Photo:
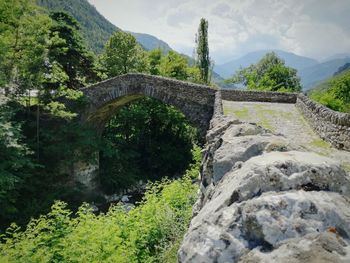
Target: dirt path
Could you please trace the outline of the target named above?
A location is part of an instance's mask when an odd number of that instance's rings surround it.
[[[255,102],[247,102],[223,101],[224,113],[226,115],[233,115],[244,121],[255,122],[263,127],[271,130],[272,132],[282,134],[294,144],[307,151],[312,151],[340,161],[345,169],[350,173],[350,152],[338,150],[334,148],[328,143],[324,141],[314,132],[298,110],[294,104],[271,103]]]

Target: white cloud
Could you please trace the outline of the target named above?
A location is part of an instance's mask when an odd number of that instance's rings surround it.
[[[302,55],[321,58],[337,53],[350,52],[350,20],[348,15],[350,11],[350,5],[349,0],[246,0],[222,0],[218,1],[204,0],[122,0],[115,1],[109,0],[88,0],[108,19],[117,26],[123,29],[138,32],[148,33],[154,35],[170,44],[174,49],[191,55],[194,44],[194,38],[200,18],[204,17],[209,20],[209,40],[211,56],[219,63],[229,59],[233,56],[238,56],[250,51],[261,49],[282,49]]]

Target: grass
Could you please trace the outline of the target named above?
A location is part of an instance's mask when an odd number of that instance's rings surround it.
[[[224,110],[224,114],[227,115],[232,114],[232,113],[236,115],[236,117],[241,119],[245,119],[249,118],[249,112],[248,108],[244,107],[243,108],[238,110],[230,109],[225,108]]]
[[[349,173],[350,173],[350,162],[345,162],[347,163],[342,163],[342,165],[341,165],[344,170]]]
[[[314,140],[310,142],[310,146],[311,146],[323,149],[330,149],[330,144],[319,138],[318,139],[314,139]]]

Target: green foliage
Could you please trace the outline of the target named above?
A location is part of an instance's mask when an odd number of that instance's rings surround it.
[[[111,23],[97,11],[95,7],[86,0],[37,0],[37,3],[50,11],[62,11],[66,12],[76,19],[81,26],[82,37],[85,39],[90,49],[99,54],[103,51],[105,44],[115,31],[119,31],[121,30]],[[164,42],[151,35],[139,33],[132,33],[135,37],[140,45],[146,50],[151,50],[160,47],[167,53],[171,48]]]
[[[84,0],[37,0],[37,3],[42,6],[53,12],[62,11],[66,12],[76,19],[80,23],[82,35],[88,44],[89,48],[98,53],[100,53],[103,49],[104,45],[110,37],[117,29],[114,25],[104,18],[94,7],[90,5],[88,1]]]
[[[191,161],[192,157],[191,150],[196,139],[196,133],[195,129],[191,127],[185,116],[173,107],[165,105],[157,100],[149,98],[145,98],[121,108],[117,114],[110,120],[104,132],[103,137],[106,143],[100,155],[101,159],[101,181],[106,191],[112,193],[118,191],[136,183],[140,180],[146,181],[149,179],[154,181],[166,176],[170,177],[183,172]]]
[[[23,142],[23,136],[22,136],[19,124],[12,121],[12,116],[13,114],[10,108],[6,105],[2,105],[0,108],[1,113],[0,116],[0,188],[0,222],[8,221],[12,219],[12,216],[18,212],[16,205],[19,195],[19,190],[25,181],[29,177],[31,172],[33,172],[35,165],[30,158],[31,153],[28,148]]]
[[[101,58],[101,64],[105,67],[108,77],[113,77],[118,75],[125,74],[131,72],[148,72],[148,63],[146,53],[136,41],[135,37],[128,33],[120,31],[116,31],[112,36],[107,43],[105,47],[104,52]]]
[[[68,77],[65,79],[59,79],[59,83],[70,89],[77,89],[82,87],[91,82],[98,80],[97,74],[94,69],[94,57],[92,53],[88,51],[80,35],[78,22],[74,18],[63,12],[53,12],[49,14],[53,22],[50,28],[50,44],[48,48],[48,56],[49,62],[53,64],[57,63]],[[50,72],[52,76],[54,74]]]
[[[174,51],[169,51],[165,56],[161,49],[156,49],[148,52],[149,70],[152,75],[161,75],[167,77],[188,81],[196,83],[203,83],[201,79],[199,67],[195,66],[190,66],[190,62],[186,56],[179,54]]]
[[[323,83],[322,83],[317,87],[310,91],[310,96],[311,98],[332,109],[337,111],[348,112],[350,113],[350,69],[337,75]]]
[[[200,72],[201,81],[206,84],[210,83],[210,73],[209,75],[210,67],[209,47],[208,42],[208,21],[203,18],[200,21],[200,26],[199,24],[197,39],[196,38],[197,45],[196,49],[197,55],[196,62]]]
[[[285,66],[285,62],[281,59],[273,52],[266,54],[257,64],[253,64],[246,68],[240,70],[230,79],[226,81],[229,83],[241,83],[249,89],[252,90],[276,91],[285,92],[300,92],[301,90],[300,78],[297,76],[297,72],[295,69]]]
[[[176,252],[186,230],[191,217],[191,208],[195,201],[196,197],[197,186],[193,185],[188,177],[173,181],[166,180],[148,185],[148,189],[142,202],[135,208],[127,212],[120,206],[114,206],[105,214],[94,215],[88,205],[82,205],[74,217],[63,202],[55,202],[50,213],[33,220],[29,223],[25,231],[21,231],[14,223],[7,231],[7,234],[3,236],[4,243],[0,244],[0,262],[7,262],[128,262],[176,262]],[[198,171],[198,167],[194,168]]]
[[[0,86],[5,87],[8,95],[10,91],[13,95],[22,95],[28,90],[32,89],[41,83],[41,79],[43,72],[43,66],[45,57],[46,39],[50,22],[48,18],[40,13],[31,0],[16,0],[12,1],[0,0]]]
[[[52,21],[49,29],[48,42],[48,53],[45,62],[45,72],[39,92],[39,106],[41,106],[55,116],[67,119],[71,119],[77,115],[68,110],[62,102],[62,97],[74,101],[79,99],[82,95],[78,89],[99,79],[98,73],[95,64],[95,59],[93,54],[89,52],[83,42],[79,32],[79,26],[76,20],[67,14],[62,12],[54,12],[49,14]]]
[[[149,68],[150,74],[153,75],[160,75],[160,66],[161,60],[163,56],[163,52],[162,49],[158,48],[159,49],[155,49],[148,52]]]
[[[75,164],[80,161],[92,163],[97,160],[94,153],[98,152],[101,144],[94,130],[88,127],[81,126],[77,121],[67,121],[49,114],[40,115],[41,128],[38,133],[40,138],[39,145],[36,139],[37,132],[36,125],[36,114],[29,112],[18,104],[10,108],[8,116],[2,107],[1,109],[0,134],[1,139],[0,148],[2,152],[0,156],[0,202],[2,209],[0,209],[0,232],[11,222],[15,221],[20,224],[27,223],[30,217],[35,216],[48,210],[54,201],[58,199],[68,201],[72,208],[78,207],[83,199],[91,201],[90,197],[84,195],[84,187],[74,187],[68,184],[72,180],[69,176]],[[21,109],[15,116],[12,112],[15,107]],[[22,132],[18,123],[22,123]]]
[[[160,68],[160,75],[164,76],[181,80],[187,80],[188,76],[187,71],[188,66],[188,62],[186,58],[177,53],[173,51],[169,51],[169,53],[161,59]]]

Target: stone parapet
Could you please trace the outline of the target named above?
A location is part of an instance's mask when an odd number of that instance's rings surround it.
[[[287,103],[296,103],[297,95],[299,94],[295,93],[274,92],[260,91],[237,90],[227,89],[222,89],[221,92],[221,96],[223,100],[234,101],[249,101],[264,102]]]
[[[313,101],[303,94],[299,94],[297,97],[296,107],[300,110],[313,129],[320,135],[320,137],[332,144],[336,148],[345,150],[350,151],[350,114],[334,111],[318,103]]]

